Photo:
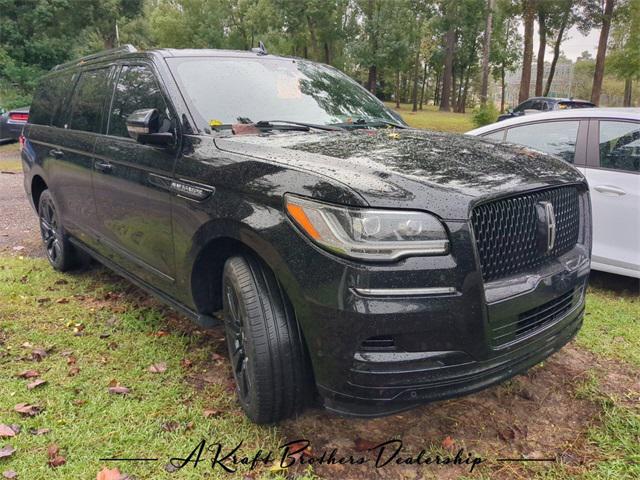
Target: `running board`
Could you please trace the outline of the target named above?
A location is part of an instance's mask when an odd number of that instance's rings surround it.
[[[197,312],[185,306],[176,300],[150,285],[146,282],[131,274],[113,262],[73,237],[69,237],[70,242],[76,247],[80,249],[116,273],[160,300],[191,319],[195,323],[204,328],[213,328],[223,324],[220,319],[213,316]]]

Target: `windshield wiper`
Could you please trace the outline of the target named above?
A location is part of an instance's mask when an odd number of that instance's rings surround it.
[[[363,119],[359,119],[352,122],[347,122],[331,124],[332,126],[336,126],[344,128],[354,127],[358,128],[365,127],[379,127],[384,126],[396,128],[400,129],[404,129],[408,128],[407,126],[394,122],[385,119],[376,118],[367,120]]]
[[[338,126],[330,125],[323,125],[304,122],[291,121],[287,120],[261,120],[254,124],[258,128],[277,128],[276,124],[280,124],[301,127],[307,131],[310,129],[315,129],[327,131],[337,131],[342,129]]]

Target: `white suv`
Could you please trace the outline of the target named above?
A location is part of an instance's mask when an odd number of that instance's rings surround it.
[[[518,144],[558,156],[578,168],[587,178],[591,191],[593,218],[593,246],[592,269],[640,278],[640,108],[590,108],[585,109],[558,111],[518,117],[472,130],[466,134],[496,141]]]

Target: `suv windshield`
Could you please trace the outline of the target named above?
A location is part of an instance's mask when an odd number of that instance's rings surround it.
[[[230,124],[274,120],[304,122],[321,125],[370,122],[380,124],[387,122],[404,125],[403,121],[376,98],[346,75],[333,68],[323,65],[296,59],[268,58],[208,57],[184,57],[166,59],[183,93],[202,120],[208,125]]]

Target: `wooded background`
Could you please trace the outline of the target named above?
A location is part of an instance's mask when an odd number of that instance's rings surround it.
[[[412,104],[414,111],[431,102],[443,110],[461,112],[489,101],[489,108],[506,109],[505,93],[507,76],[518,74],[519,87],[517,100],[557,91],[551,88],[558,63],[571,62],[571,95],[601,104],[636,106],[640,95],[640,0],[231,0],[0,0],[0,106],[10,107],[28,104],[37,78],[54,66],[78,56],[129,42],[142,49],[161,47],[250,49],[262,40],[270,53],[298,56],[331,64],[351,75],[381,99]],[[596,59],[587,51],[574,63],[562,55],[562,43],[573,26],[585,33],[595,28],[601,31]],[[539,49],[533,51],[534,24],[538,26]],[[545,52],[553,52],[553,61],[545,62]]]

